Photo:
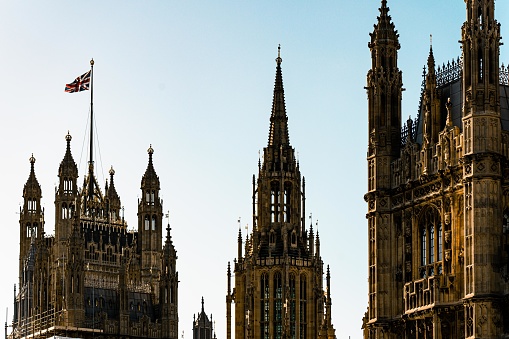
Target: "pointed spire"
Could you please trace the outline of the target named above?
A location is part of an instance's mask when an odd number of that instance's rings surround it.
[[[239,223],[238,240],[238,261],[240,262],[242,258],[242,235],[240,225],[240,220],[239,218]]]
[[[112,165],[109,171],[110,176],[109,187],[108,185],[108,181],[106,182],[107,188],[106,193],[107,191],[107,196],[111,199],[119,199],[114,183],[114,179],[115,171],[113,168],[113,166]]]
[[[23,190],[23,197],[29,197],[33,198],[40,197],[41,195],[41,188],[39,183],[36,177],[35,172],[34,165],[36,160],[33,155],[29,158],[30,165],[31,163],[31,168],[29,176]]]
[[[70,143],[73,137],[69,134],[69,130],[65,138],[67,144],[66,147],[66,152],[62,161],[59,168],[59,176],[66,176],[77,177],[78,175],[78,171],[77,166],[73,158],[70,147]]]
[[[376,40],[384,40],[384,44],[387,44],[388,40],[392,40],[395,44],[398,50],[399,48],[398,38],[399,36],[389,13],[389,8],[387,5],[387,0],[382,0],[381,5],[379,9],[380,14],[377,18],[377,24],[374,25],[374,31],[371,35],[372,39],[372,44]]]
[[[428,71],[428,79],[429,77],[431,81],[432,80],[435,78],[435,60],[433,52],[432,43],[432,35],[430,35],[430,50],[427,63]]]
[[[153,164],[153,156],[154,150],[151,144],[147,151],[149,155],[149,160],[147,168],[145,173],[143,176],[142,181],[142,185],[141,183],[142,188],[147,186],[151,186],[155,188],[159,189],[159,179],[155,171]]]
[[[278,47],[278,56],[276,60],[277,65],[276,70],[276,74],[273,98],[272,111],[270,122],[269,140],[268,145],[278,147],[282,145],[287,146],[291,143],[289,142],[288,123],[286,112],[283,83],[281,66],[282,60],[280,52],[280,44]]]
[[[165,242],[163,248],[163,254],[168,258],[174,256],[176,256],[176,251],[174,246],[173,243],[171,235],[171,229],[169,221],[166,228],[166,237]]]
[[[204,313],[204,298],[203,295],[201,301],[202,307],[201,308],[201,312]]]

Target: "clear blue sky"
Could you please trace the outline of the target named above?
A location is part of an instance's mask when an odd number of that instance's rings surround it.
[[[199,312],[203,295],[206,313],[213,313],[219,339],[225,339],[226,262],[234,260],[239,216],[251,228],[251,177],[257,172],[258,152],[267,144],[277,48],[281,43],[283,75],[291,142],[299,154],[301,171],[306,178],[306,209],[319,224],[323,260],[332,267],[333,320],[338,338],[361,338],[361,320],[367,306],[367,243],[364,194],[366,190],[367,104],[364,87],[371,58],[367,45],[380,5],[380,0],[260,1],[204,0],[174,1],[0,1],[0,115],[1,196],[2,235],[0,243],[4,260],[0,285],[0,318],[5,319],[5,309],[9,307],[9,324],[13,315],[12,296],[13,285],[18,282],[18,222],[23,186],[29,176],[29,156],[34,153],[37,177],[43,189],[43,204],[46,209],[46,233],[54,233],[54,192],[59,164],[63,157],[67,130],[73,135],[72,151],[80,169],[81,184],[86,163],[86,131],[90,93],[64,94],[64,85],[89,68],[89,59],[95,58],[94,101],[100,152],[95,164],[102,183],[111,164],[116,169],[115,182],[130,228],[136,228],[140,181],[147,164],[147,147],[154,146],[154,166],[160,178],[165,211],[169,210],[174,243],[178,252],[180,330],[190,339],[193,314]],[[389,0],[390,12],[400,35],[399,67],[404,73],[403,118],[416,115],[423,67],[429,51],[429,35],[433,33],[433,44],[437,64],[460,56],[460,29],[465,17],[465,1],[436,0],[424,1]],[[496,1],[496,16],[502,25],[502,38],[509,38],[509,1]],[[509,64],[507,39],[500,60]]]

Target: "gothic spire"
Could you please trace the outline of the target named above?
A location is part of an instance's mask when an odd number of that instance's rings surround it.
[[[387,0],[382,0],[381,5],[379,9],[380,14],[377,18],[378,22],[374,26],[374,31],[371,35],[373,44],[374,40],[391,40],[397,44],[399,50],[399,46],[398,39],[399,35],[397,32],[389,14],[389,8],[387,5]]]
[[[40,184],[39,184],[35,174],[34,165],[36,160],[33,155],[29,158],[29,160],[31,165],[31,169],[28,180],[27,181],[24,187],[23,192],[23,197],[33,197],[33,198],[42,196],[41,195],[41,189]]]
[[[281,67],[282,60],[280,52],[280,46],[278,46],[278,56],[276,59],[276,74],[273,97],[272,112],[270,122],[269,140],[268,145],[277,147],[282,146],[289,146],[288,120],[286,112],[283,83]]]
[[[166,229],[167,232],[165,242],[163,248],[163,255],[167,256],[168,258],[176,255],[176,251],[174,246],[173,243],[171,235],[171,228],[169,222]]]
[[[65,138],[67,144],[66,148],[66,152],[62,161],[61,162],[59,169],[59,176],[73,177],[77,177],[78,175],[78,171],[77,166],[75,162],[71,153],[70,147],[70,143],[72,139],[72,137],[68,132]]]
[[[112,199],[119,200],[119,197],[114,184],[114,179],[115,171],[113,168],[113,166],[112,165],[109,171],[110,177],[110,183],[108,187],[107,185],[107,190],[106,194],[109,198],[110,200]]]
[[[432,43],[432,37],[430,34],[430,50],[427,63],[428,69],[428,78],[430,78],[430,80],[434,80],[435,76],[435,60],[433,52]]]
[[[153,156],[154,150],[151,145],[147,151],[149,155],[149,160],[147,168],[142,178],[142,182],[141,184],[142,188],[147,187],[151,187],[157,189],[159,189],[159,179],[155,171],[152,158]]]

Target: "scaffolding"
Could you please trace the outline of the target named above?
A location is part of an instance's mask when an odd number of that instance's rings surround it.
[[[50,339],[73,338],[68,336],[68,334],[75,333],[73,334],[82,333],[85,337],[86,334],[103,333],[100,319],[95,321],[94,320],[86,319],[80,322],[72,321],[72,325],[70,325],[66,310],[61,310],[57,312],[51,310],[28,317],[24,318],[18,323],[13,324],[13,330],[10,335],[6,335],[6,339],[33,339],[37,338],[44,339]]]

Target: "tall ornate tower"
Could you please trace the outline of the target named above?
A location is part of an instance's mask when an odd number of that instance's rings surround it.
[[[175,248],[170,233],[171,229],[169,223],[166,228],[167,233],[165,242],[162,253],[162,268],[160,282],[159,302],[161,310],[161,320],[163,327],[164,338],[178,339],[178,273],[176,269],[176,263],[177,257]]]
[[[234,266],[235,280],[235,289],[231,290],[231,273],[228,265],[227,322],[227,338],[231,338],[231,324],[229,320],[231,313],[231,302],[235,301],[235,338],[329,338],[335,338],[330,311],[331,298],[324,292],[323,281],[323,263],[320,255],[318,235],[316,241],[316,248],[312,229],[308,232],[305,226],[305,191],[294,149],[290,144],[288,129],[288,118],[286,114],[281,66],[282,60],[278,51],[276,74],[268,143],[263,152],[263,163],[259,163],[258,180],[253,175],[253,230],[246,239],[244,249],[239,229],[238,256]]]
[[[370,202],[368,217],[369,237],[368,247],[369,275],[368,287],[369,291],[369,318],[376,321],[374,325],[378,328],[385,326],[384,322],[390,315],[400,292],[395,288],[391,270],[387,269],[391,261],[391,248],[393,244],[390,240],[392,231],[390,226],[391,220],[390,207],[385,196],[391,184],[391,163],[400,153],[402,73],[397,66],[397,52],[400,47],[397,32],[388,13],[387,0],[382,0],[378,21],[374,28],[369,46],[371,52],[372,66],[367,75],[367,84],[369,129],[368,166],[368,192],[381,198]]]
[[[501,280],[500,269],[502,249],[501,237],[503,231],[500,225],[504,217],[504,208],[501,204],[503,192],[507,192],[507,181],[504,186],[503,170],[507,170],[507,158],[500,155],[503,148],[499,87],[499,67],[500,27],[494,17],[495,0],[466,0],[467,20],[462,26],[463,74],[463,114],[464,156],[462,160],[465,165],[464,178],[464,194],[465,198],[464,215],[464,271],[465,287],[464,296],[466,331],[466,337],[485,338],[500,337],[504,331],[504,322],[509,323],[509,314],[501,312],[503,294],[507,295],[509,287],[506,280]]]
[[[22,263],[25,258],[28,254],[33,238],[40,238],[43,232],[44,224],[44,212],[41,206],[42,191],[39,183],[36,177],[34,168],[35,164],[35,159],[32,154],[29,160],[31,165],[31,168],[29,176],[23,190],[23,207],[20,207],[20,251],[19,256],[20,266],[20,278],[22,274],[21,270],[23,266]]]
[[[159,196],[160,186],[160,182],[153,166],[152,158],[154,151],[151,145],[148,150],[149,160],[146,171],[142,178],[141,185],[142,196],[138,206],[138,251],[141,256],[141,278],[144,283],[148,283],[155,286],[155,282],[159,275],[161,266],[162,228],[162,202]]]
[[[59,182],[58,187],[55,193],[55,239],[57,243],[57,247],[56,260],[60,260],[62,265],[64,258],[68,239],[72,230],[72,219],[76,206],[79,202],[77,181],[78,175],[78,169],[71,153],[71,149],[70,145],[72,138],[69,132],[65,138],[67,145],[64,157],[60,164],[58,172]]]
[[[369,45],[373,63],[367,77],[369,128],[368,175],[368,193],[364,196],[368,206],[369,305],[363,321],[364,338],[501,338],[509,335],[509,193],[509,122],[508,69],[499,67],[500,27],[495,18],[495,0],[465,0],[467,19],[462,28],[462,58],[437,68],[432,47],[429,53],[417,119],[400,128],[401,73],[396,67],[397,34],[388,14],[387,0],[382,0],[379,17]],[[388,92],[393,92],[393,97],[383,99]],[[388,132],[391,138],[383,138]]]
[[[42,191],[39,183],[36,177],[34,167],[35,163],[35,159],[32,154],[29,160],[31,165],[30,173],[23,190],[23,207],[20,207],[20,218],[19,222],[20,230],[19,276],[19,293],[17,297],[16,303],[20,307],[16,307],[14,323],[24,323],[24,319],[33,316],[33,307],[37,302],[37,295],[34,291],[34,280],[36,248],[37,244],[43,236],[44,232],[44,212],[41,206]]]
[[[193,339],[215,339],[216,337],[214,330],[214,323],[212,319],[212,313],[210,316],[210,320],[204,309],[204,300],[202,296],[201,305],[201,310],[196,317],[195,314],[193,321]]]

